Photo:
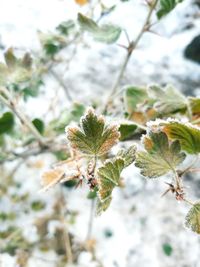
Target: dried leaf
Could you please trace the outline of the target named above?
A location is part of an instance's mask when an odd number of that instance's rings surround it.
[[[77,166],[77,162],[70,159],[66,160],[68,161],[64,161],[64,164],[61,164],[53,169],[48,171],[44,172],[42,176],[42,183],[43,187],[42,191],[46,191],[52,187],[59,183],[63,183],[67,181],[78,178],[80,175],[80,171],[78,167]]]
[[[66,127],[67,137],[71,144],[72,148],[77,149],[81,152],[90,155],[102,155],[108,152],[111,148],[114,145],[118,142],[120,135],[117,125],[111,126],[106,126],[104,118],[95,114],[93,109],[88,109],[86,114],[81,120],[81,128],[75,127]]]
[[[195,232],[199,234],[200,234],[200,202],[196,203],[195,203],[192,208],[191,208],[186,216],[185,221],[185,226],[194,232]]]
[[[42,190],[47,190],[58,183],[64,178],[65,174],[64,170],[62,169],[57,168],[57,169],[50,170],[45,172],[44,174],[43,172],[42,179],[42,183],[44,187],[45,188]]]
[[[154,178],[159,177],[169,172],[174,170],[185,158],[185,154],[181,152],[181,149],[179,141],[175,141],[170,144],[166,134],[162,132],[155,132],[157,133],[151,132],[143,138],[143,141],[146,151],[140,151],[136,153],[136,161],[135,166],[141,169],[141,174],[145,176],[150,178]]]

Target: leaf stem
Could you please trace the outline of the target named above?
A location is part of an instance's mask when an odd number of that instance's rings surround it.
[[[194,204],[193,202],[189,200],[184,198],[183,200],[190,205],[194,206],[195,202]]]

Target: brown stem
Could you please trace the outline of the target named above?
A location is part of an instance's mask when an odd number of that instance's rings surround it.
[[[118,76],[113,86],[110,94],[106,102],[103,112],[106,113],[109,106],[113,102],[112,97],[116,92],[120,83],[120,82],[123,77],[127,66],[133,52],[137,46],[144,33],[149,30],[150,24],[150,20],[154,10],[157,4],[158,0],[156,0],[150,5],[149,6],[149,11],[146,18],[144,23],[140,31],[135,40],[130,42],[128,47],[127,49],[127,53],[118,75]]]

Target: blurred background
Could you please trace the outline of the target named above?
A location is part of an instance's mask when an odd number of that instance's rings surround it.
[[[110,22],[124,28],[131,39],[135,37],[143,24],[147,11],[146,1],[138,0],[121,1],[113,0],[98,1],[50,0],[0,0],[0,60],[4,63],[4,54],[10,47],[20,59],[27,51],[33,58],[35,78],[28,85],[12,86],[13,99],[31,120],[35,120],[39,130],[47,136],[51,134],[56,141],[52,145],[55,149],[52,153],[38,150],[34,139],[18,121],[10,133],[1,138],[0,169],[0,267],[60,267],[69,266],[92,267],[175,267],[200,267],[200,241],[199,236],[185,229],[182,223],[189,207],[185,204],[180,204],[170,195],[160,198],[166,187],[164,180],[146,181],[132,165],[123,172],[125,187],[114,192],[111,207],[99,217],[91,218],[93,211],[93,202],[84,186],[75,189],[73,183],[59,185],[46,192],[41,192],[41,176],[44,171],[49,169],[55,162],[66,158],[66,140],[63,127],[78,119],[88,105],[98,106],[105,102],[125,56],[126,52],[121,46],[127,45],[127,36],[123,32],[116,44],[108,45],[96,42],[87,34],[77,34],[77,25],[73,26],[79,12],[104,22]],[[141,86],[154,83],[164,86],[169,82],[186,95],[200,96],[200,1],[186,0],[168,15],[153,26],[152,31],[145,34],[132,56],[120,85],[131,84]],[[186,176],[186,185],[188,190],[197,200],[200,196],[200,175]],[[2,104],[0,108],[1,115],[8,111]],[[72,27],[63,23],[70,20]],[[57,149],[57,140],[63,145]],[[155,14],[151,20],[156,21]],[[72,263],[65,263],[70,259]]]

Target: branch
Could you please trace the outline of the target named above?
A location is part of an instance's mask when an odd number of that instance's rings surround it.
[[[44,143],[44,139],[42,136],[33,124],[23,112],[17,107],[15,101],[14,103],[13,98],[8,89],[4,87],[1,87],[0,90],[0,94],[4,94],[2,95],[0,95],[0,101],[15,113],[15,114],[20,120],[23,126],[24,125],[25,125],[38,141],[40,145],[41,146],[45,147],[46,145],[45,141]]]
[[[64,90],[66,96],[70,102],[73,101],[72,97],[69,92],[69,90],[65,83],[53,69],[49,69],[49,71],[54,78],[54,79],[58,80],[57,81]]]
[[[45,144],[45,146],[38,146],[31,149],[32,148],[27,148],[27,149],[20,153],[14,152],[16,151],[11,151],[9,156],[0,160],[0,165],[5,163],[8,162],[12,162],[19,159],[19,158],[24,159],[26,159],[32,156],[35,156],[43,153],[52,152],[60,151],[64,149],[66,151],[67,148],[64,146],[63,148],[63,144],[61,144],[53,143],[51,140],[51,146],[48,146],[48,144]]]
[[[127,53],[123,63],[122,64],[120,71],[116,80],[113,86],[110,94],[106,102],[103,112],[106,113],[108,108],[111,103],[112,105],[113,100],[112,98],[114,94],[115,94],[117,90],[121,80],[123,77],[127,66],[133,52],[136,48],[144,33],[149,30],[150,26],[150,20],[154,10],[157,4],[158,0],[156,0],[150,5],[149,6],[149,11],[146,18],[144,23],[140,31],[135,40],[134,40],[130,42],[128,47],[127,48]]]

